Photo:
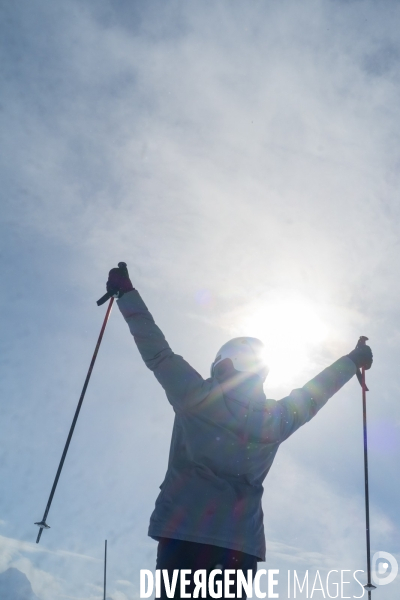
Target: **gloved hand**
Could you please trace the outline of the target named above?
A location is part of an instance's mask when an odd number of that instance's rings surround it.
[[[368,338],[362,336],[359,340],[357,344],[355,349],[350,352],[347,356],[353,361],[357,368],[364,368],[367,370],[371,368],[373,361],[373,355],[371,349],[365,342]]]
[[[106,286],[107,292],[113,296],[117,298],[121,298],[125,293],[134,290],[133,286],[129,278],[128,269],[127,271],[126,263],[119,263],[119,267],[110,270],[108,280]]]

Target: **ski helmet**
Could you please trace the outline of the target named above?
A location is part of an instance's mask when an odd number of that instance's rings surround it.
[[[232,361],[234,369],[240,372],[246,372],[259,375],[264,381],[268,374],[269,370],[263,354],[264,350],[264,345],[259,339],[251,337],[238,337],[231,340],[224,344],[217,353],[216,357],[211,366],[211,376],[213,376],[215,366],[223,360],[228,358]]]

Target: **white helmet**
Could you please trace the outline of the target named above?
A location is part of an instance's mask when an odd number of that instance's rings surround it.
[[[260,376],[264,382],[268,374],[269,370],[264,357],[264,345],[259,339],[251,337],[239,337],[230,340],[220,348],[214,361],[211,366],[211,377],[213,374],[215,366],[223,360],[228,358],[232,361],[234,369],[241,372],[253,373]]]

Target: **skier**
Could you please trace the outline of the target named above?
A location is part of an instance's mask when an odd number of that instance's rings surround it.
[[[300,389],[294,390],[284,399],[278,401],[266,399],[262,385],[269,371],[262,356],[263,343],[252,337],[234,338],[221,347],[211,367],[211,377],[205,380],[183,358],[172,351],[139,294],[133,287],[128,275],[123,269],[115,268],[110,271],[106,289],[118,298],[118,306],[130,329],[142,358],[164,389],[175,414],[167,472],[150,519],[148,535],[158,541],[157,569],[168,569],[170,582],[174,569],[211,570],[241,569],[246,576],[249,569],[255,575],[258,562],[265,560],[265,543],[262,506],[263,482],[272,464],[280,444],[315,415],[334,394],[362,367],[369,369],[373,363],[370,346],[361,345],[325,369]],[[179,581],[174,598],[180,598]],[[167,598],[163,584],[161,598]],[[185,591],[192,593],[193,585]]]

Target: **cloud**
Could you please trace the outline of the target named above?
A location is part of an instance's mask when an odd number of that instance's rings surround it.
[[[287,446],[283,446],[280,450],[274,466],[265,485],[266,491],[263,504],[265,517],[267,541],[267,562],[282,562],[290,568],[335,569],[363,569],[365,565],[365,516],[363,510],[362,487],[357,495],[350,494],[347,488],[341,489],[330,482],[327,475],[321,477],[314,469],[314,465],[307,465],[303,458],[293,456]],[[371,522],[373,526],[374,547],[388,547],[396,537],[397,525],[385,512],[374,505],[371,510]],[[277,543],[278,538],[283,542]]]
[[[113,593],[111,597],[111,600],[129,600],[127,595],[120,591],[117,591]]]
[[[62,582],[58,578],[51,574],[42,570],[35,568],[31,561],[29,559],[22,557],[15,557],[10,565],[16,568],[26,575],[32,586],[34,593],[42,600],[52,600],[58,597],[62,589]]]
[[[383,443],[386,429],[373,422],[399,421],[397,399],[399,271],[399,142],[398,6],[394,3],[313,1],[183,2],[68,1],[58,5],[43,1],[5,5],[1,40],[4,52],[1,120],[6,151],[1,158],[4,206],[2,211],[3,303],[3,397],[14,400],[2,404],[2,438],[7,451],[1,459],[9,485],[3,494],[4,516],[15,538],[30,539],[30,514],[44,505],[102,319],[93,302],[102,293],[108,268],[125,258],[133,279],[173,346],[206,375],[217,346],[274,297],[306,297],[330,326],[330,336],[310,353],[311,363],[298,374],[298,383],[337,356],[347,352],[362,332],[370,335],[376,357],[371,377],[371,503],[377,541],[395,552],[398,524],[396,431]],[[56,525],[45,542],[52,549],[2,537],[1,568],[19,560],[41,590],[48,573],[55,574],[49,585],[70,597],[87,585],[100,586],[103,537],[114,540],[115,580],[137,582],[138,568],[155,564],[155,541],[146,541],[146,524],[166,468],[172,414],[161,391],[143,367],[121,319],[113,313],[50,515]],[[350,384],[313,422],[286,444],[266,482],[265,514],[272,560],[323,565],[363,554],[361,474],[362,458],[356,393]],[[72,559],[75,585],[65,580],[66,564]],[[289,374],[278,394],[291,382]]]
[[[12,567],[17,569],[26,575],[32,586],[34,593],[42,600],[54,600],[59,594],[62,586],[60,580],[49,573],[35,567],[31,560],[23,556],[23,552],[35,552],[32,544],[27,543],[0,536],[0,571],[2,572]]]
[[[382,241],[371,254],[372,239],[382,240],[381,231],[386,230],[385,245],[396,239],[390,219],[381,209],[382,201],[371,194],[382,174],[382,126],[387,130],[386,116],[375,107],[383,96],[371,95],[361,114],[358,109],[361,98],[366,98],[370,87],[359,60],[371,32],[367,29],[364,45],[338,47],[335,36],[325,38],[323,26],[330,13],[329,2],[308,22],[312,5],[305,5],[300,13],[290,1],[283,21],[281,11],[271,10],[264,30],[256,25],[256,12],[246,9],[216,10],[216,20],[205,23],[206,11],[191,5],[180,13],[185,26],[177,38],[161,37],[156,41],[144,35],[130,36],[120,22],[106,29],[92,4],[69,20],[62,41],[71,52],[65,78],[78,89],[78,96],[69,106],[59,106],[61,131],[41,118],[34,117],[42,139],[35,157],[47,170],[25,168],[31,189],[39,191],[37,201],[24,217],[48,235],[68,240],[71,221],[83,237],[85,250],[103,262],[103,248],[113,247],[115,253],[127,251],[140,275],[149,283],[145,271],[151,268],[154,281],[194,285],[192,269],[179,261],[183,246],[189,255],[202,255],[197,274],[215,287],[222,272],[228,283],[227,295],[252,287],[264,268],[270,282],[281,283],[283,273],[297,285],[304,285],[304,277],[318,277],[323,285],[329,285],[325,272],[334,272],[342,295],[350,269],[355,273],[355,284],[364,273],[355,256],[367,252],[369,271],[380,266]],[[287,30],[297,32],[296,40],[274,52],[274,46]],[[81,187],[84,166],[95,188],[89,194]],[[99,115],[91,109],[97,87],[103,87]],[[64,198],[55,211],[49,192],[53,185]],[[349,254],[337,236],[350,236],[363,231],[352,238],[353,254]],[[226,18],[224,42],[216,35],[222,15]],[[382,80],[381,94],[390,102],[391,89]],[[326,46],[316,62],[312,56],[323,40]],[[123,76],[116,93],[112,93],[112,80]],[[338,31],[345,23],[337,17],[331,26]],[[320,73],[331,73],[325,87],[320,81]],[[90,74],[85,86],[81,86],[82,73]],[[252,35],[247,34],[243,19],[251,26]],[[261,268],[260,253],[269,257]],[[75,45],[68,44],[71,36],[80,41]],[[98,176],[106,182],[98,190]],[[81,152],[74,151],[79,136]],[[302,276],[296,267],[305,263]],[[305,29],[299,34],[299,17]],[[69,127],[72,115],[76,129]],[[95,154],[90,148],[96,139]],[[260,3],[257,10],[267,11]]]
[[[8,550],[12,553],[24,552],[33,553],[48,553],[56,555],[82,559],[93,561],[99,561],[99,559],[86,555],[59,549],[54,551],[50,550],[45,547],[32,543],[16,539],[0,536],[0,548],[4,551]]]
[[[26,575],[32,586],[34,593],[42,600],[52,600],[63,597],[62,591],[65,587],[65,583],[64,578],[55,576],[47,571],[37,567],[38,558],[27,558],[24,554],[29,554],[35,557],[45,554],[55,557],[59,557],[65,559],[75,559],[93,562],[101,562],[100,560],[89,556],[59,549],[54,551],[50,550],[43,546],[15,539],[0,536],[0,573],[11,567],[16,568]]]

